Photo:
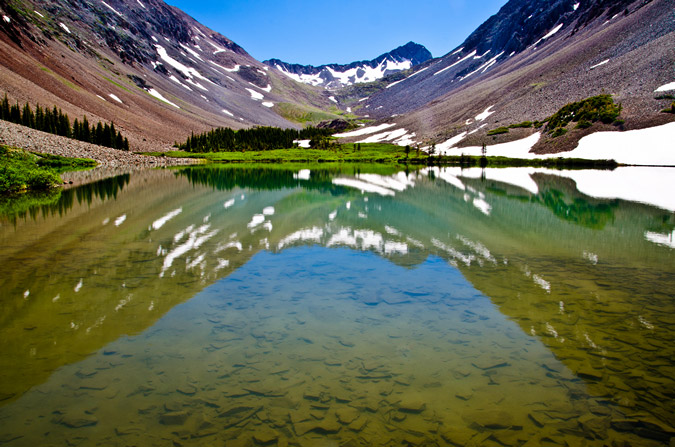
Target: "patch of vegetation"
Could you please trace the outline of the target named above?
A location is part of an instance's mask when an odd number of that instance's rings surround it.
[[[65,78],[54,72],[53,71],[46,67],[40,67],[41,70],[44,71],[52,76],[69,88],[70,88],[79,92],[80,88]]]
[[[105,76],[103,76],[103,80],[104,79],[117,87],[129,93],[131,93],[131,91],[129,89],[122,85]]]
[[[563,107],[548,119],[547,130],[553,138],[564,134],[568,123],[586,121],[584,122],[593,123],[599,121],[606,124],[611,124],[617,119],[621,112],[622,108],[621,104],[615,105],[611,95],[604,94],[585,99],[581,101],[568,104]]]
[[[397,163],[405,158],[405,148],[396,145],[380,143],[362,143],[360,144],[334,144],[325,149],[288,148],[257,151],[239,151],[194,153],[179,151],[167,152],[164,156],[182,158],[197,158],[219,163],[337,163],[341,162],[360,163]],[[427,160],[427,155],[423,154],[418,160]]]
[[[552,138],[556,138],[563,135],[567,133],[568,131],[566,128],[562,127],[557,127],[550,132],[550,134]]]
[[[83,158],[73,158],[50,154],[34,153],[34,155],[38,156],[37,165],[43,167],[48,167],[53,169],[58,172],[82,170],[95,167],[97,163],[95,160]]]
[[[18,124],[38,130],[102,146],[128,151],[129,147],[128,139],[115,129],[114,123],[108,124],[103,124],[99,121],[96,125],[90,125],[85,115],[80,123],[76,118],[71,127],[69,116],[55,106],[51,109],[42,107],[38,104],[34,113],[28,102],[21,108],[18,102],[14,105],[10,105],[7,94],[0,103],[0,119]]]
[[[275,110],[284,118],[290,121],[302,124],[311,123],[317,123],[321,121],[332,120],[339,118],[338,114],[326,112],[316,108],[289,103],[277,103],[275,106]]]
[[[675,95],[671,94],[663,94],[655,97],[654,99],[659,100],[666,100],[668,99],[675,100]]]
[[[509,132],[509,128],[505,127],[502,126],[488,131],[487,134],[489,136],[507,133]]]
[[[514,128],[531,128],[533,125],[534,124],[530,121],[523,121],[523,122],[515,124],[512,124],[508,126],[509,129]]]
[[[0,193],[13,193],[28,190],[46,190],[61,183],[61,179],[55,171],[49,168],[39,166],[37,161],[39,157],[23,151],[10,148],[6,146],[0,145]]]
[[[664,109],[660,112],[667,113],[675,114],[675,102],[673,102],[670,108],[669,108]]]
[[[501,127],[488,131],[486,135],[495,135],[505,133],[514,128],[540,128],[546,124],[546,131],[554,138],[564,135],[567,131],[567,126],[572,122],[577,122],[575,128],[584,129],[591,127],[594,122],[600,121],[606,124],[623,125],[624,121],[618,118],[621,112],[622,108],[621,104],[615,105],[610,95],[605,95],[591,97],[581,101],[568,104],[563,107],[553,115],[541,121],[524,121],[521,123],[508,125],[507,127]],[[668,113],[675,113],[671,112],[667,108]]]

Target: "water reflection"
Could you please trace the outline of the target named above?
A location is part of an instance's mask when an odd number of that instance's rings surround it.
[[[82,185],[74,189],[55,189],[43,192],[31,192],[13,196],[0,196],[0,217],[15,222],[16,220],[29,218],[36,220],[40,216],[44,217],[57,214],[61,216],[72,208],[75,202],[79,204],[86,203],[90,205],[94,199],[105,200],[116,198],[118,193],[129,183],[130,174],[123,174],[92,183]]]
[[[0,274],[0,395],[7,410],[0,411],[0,418],[11,418],[12,411],[28,420],[43,392],[52,396],[56,388],[66,387],[55,409],[70,418],[49,417],[46,426],[62,428],[68,437],[74,420],[96,427],[87,436],[105,436],[116,431],[136,433],[106,405],[111,426],[70,401],[80,394],[99,399],[97,388],[101,383],[129,382],[98,389],[122,408],[132,396],[139,414],[149,414],[140,433],[164,438],[177,429],[166,421],[181,420],[186,410],[192,425],[183,429],[190,433],[214,432],[223,438],[264,430],[272,444],[321,438],[378,440],[385,433],[396,443],[459,443],[519,445],[531,438],[539,443],[575,443],[583,438],[600,444],[619,439],[642,444],[666,442],[673,435],[673,253],[668,244],[658,243],[672,233],[675,221],[665,202],[658,208],[614,198],[605,201],[578,193],[575,182],[557,172],[487,171],[484,175],[452,169],[423,170],[411,173],[190,168],[133,175],[117,190],[117,199],[89,194],[65,212],[0,226],[2,264],[16,266]],[[361,345],[354,354],[355,340],[380,340],[377,349]],[[535,393],[532,401],[504,403],[518,395]],[[197,396],[211,387],[226,400]],[[499,356],[509,338],[513,351],[506,359]],[[157,323],[174,306],[204,292]],[[378,255],[359,255],[334,249],[345,247]],[[349,426],[365,415],[367,424],[354,431]],[[297,250],[301,246],[321,245],[332,250]],[[49,378],[57,367],[85,359]],[[209,425],[192,417],[211,412]],[[419,365],[439,361],[436,367],[419,372]],[[450,390],[424,385],[458,383]],[[221,350],[229,361],[206,356]],[[352,373],[332,371],[340,362]],[[187,375],[173,376],[168,371],[189,370]],[[405,358],[397,367],[391,359]]]

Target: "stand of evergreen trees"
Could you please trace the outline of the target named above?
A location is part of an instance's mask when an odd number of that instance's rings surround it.
[[[102,146],[128,151],[129,147],[128,139],[115,129],[114,123],[108,124],[103,124],[99,121],[96,125],[90,124],[85,116],[82,121],[74,120],[72,127],[68,116],[55,106],[51,109],[42,107],[38,104],[34,112],[27,102],[22,109],[18,103],[11,105],[6,94],[0,105],[0,119],[29,127],[38,130]]]
[[[300,130],[271,127],[257,127],[235,131],[229,128],[217,128],[198,135],[192,134],[185,143],[175,145],[180,149],[190,152],[227,152],[247,150],[252,151],[259,151],[292,148],[295,140],[311,140],[326,138],[335,131],[331,129],[311,127]]]

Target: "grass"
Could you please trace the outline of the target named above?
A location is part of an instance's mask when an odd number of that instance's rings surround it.
[[[29,190],[46,190],[61,183],[61,178],[53,169],[45,167],[41,167],[37,164],[39,157],[21,150],[15,149],[0,145],[0,193],[14,193]]]
[[[0,194],[10,194],[25,191],[44,191],[62,183],[59,172],[83,169],[95,166],[97,162],[87,159],[71,159],[54,155],[34,154],[18,149],[11,148],[7,146],[0,145]]]
[[[165,156],[181,158],[192,158],[203,159],[211,162],[226,163],[337,163],[341,162],[358,163],[396,163],[405,158],[404,148],[397,145],[376,143],[360,143],[361,150],[356,150],[355,144],[345,144],[329,149],[309,149],[301,148],[281,149],[265,151],[194,153],[180,151],[174,151],[163,153],[148,153],[145,155]],[[426,155],[422,155],[419,159],[427,159]]]
[[[489,136],[507,133],[509,132],[509,128],[505,127],[499,127],[488,131],[487,134]]]
[[[266,164],[286,170],[313,169],[338,169],[346,163],[350,163],[350,169],[355,166],[364,171],[373,172],[397,170],[403,165],[437,165],[499,167],[547,167],[561,169],[582,169],[586,168],[603,169],[613,169],[619,165],[613,160],[592,160],[568,158],[533,159],[522,159],[503,157],[457,156],[430,156],[425,153],[418,155],[413,151],[406,157],[403,147],[389,144],[375,143],[360,143],[361,151],[355,150],[354,144],[343,144],[337,148],[325,150],[296,148],[264,151],[195,153],[179,151],[146,153],[145,155],[203,159],[208,163],[236,164],[242,166]]]
[[[316,108],[289,103],[277,103],[275,106],[275,110],[284,118],[290,121],[303,124],[310,123],[316,123],[321,121],[332,120],[341,118],[340,114],[334,113],[326,112]]]
[[[60,156],[51,154],[33,153],[35,156],[39,157],[36,162],[38,166],[51,168],[58,172],[74,171],[90,169],[96,166],[97,162],[91,159],[81,158],[73,158]]]
[[[46,67],[40,67],[41,70],[49,74],[55,78],[66,86],[74,90],[79,91],[80,91],[80,88],[65,78]]]

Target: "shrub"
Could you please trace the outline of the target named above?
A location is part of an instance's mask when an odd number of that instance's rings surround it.
[[[559,131],[556,129],[565,127],[571,122],[576,122],[587,121],[591,123],[598,121],[609,124],[615,121],[620,114],[622,107],[614,103],[610,95],[605,94],[588,98],[581,101],[568,104],[563,107],[557,112],[549,118],[547,128],[554,133]]]
[[[510,130],[506,127],[504,127],[503,126],[495,129],[489,130],[487,133],[488,136],[502,134],[510,132],[508,131]]]
[[[661,111],[664,113],[670,113],[675,114],[675,100],[671,105],[671,106],[669,110],[668,108]]]
[[[28,189],[35,190],[41,190],[48,189],[53,186],[60,182],[60,177],[55,173],[45,169],[37,168],[28,172],[26,182]]]
[[[533,123],[530,121],[523,121],[523,122],[516,124],[512,124],[507,127],[509,128],[529,128],[533,126]]]
[[[580,120],[576,126],[575,127],[575,128],[584,129],[588,128],[592,126],[592,123],[586,120]]]
[[[551,135],[553,139],[554,138],[555,138],[563,135],[567,133],[567,129],[563,127],[559,127],[555,129],[554,129]]]

